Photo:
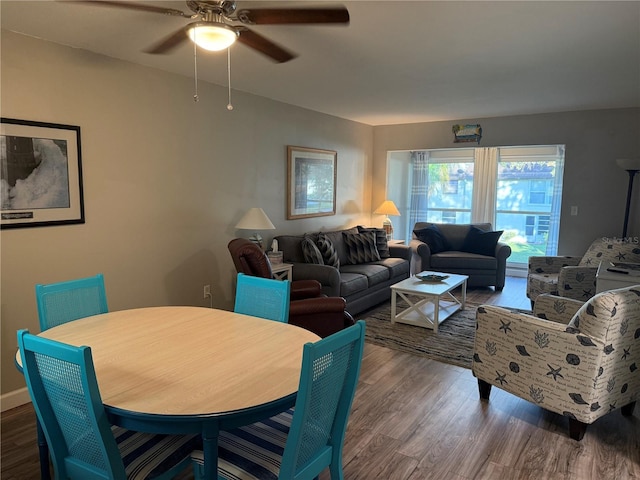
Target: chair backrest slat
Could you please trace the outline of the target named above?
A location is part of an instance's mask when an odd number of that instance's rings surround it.
[[[287,322],[289,317],[290,293],[290,281],[286,280],[282,281],[278,280],[252,276],[239,273],[237,276],[237,280],[234,312],[282,322]]]
[[[35,287],[40,327],[44,331],[58,325],[81,318],[108,312],[108,308],[103,275],[98,273],[96,276],[45,285],[39,284]]]

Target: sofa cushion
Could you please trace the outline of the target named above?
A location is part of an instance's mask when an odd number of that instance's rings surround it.
[[[332,266],[336,268],[340,268],[340,260],[332,242],[325,233],[318,234],[317,246],[323,257],[324,264]]]
[[[345,272],[343,271],[340,275],[340,296],[344,297],[348,297],[356,293],[362,292],[368,288],[368,280],[366,276],[358,273]]]
[[[459,251],[448,251],[432,255],[431,258],[431,265],[430,270],[439,271],[446,271],[446,269],[486,270],[497,270],[497,258],[492,256],[487,256]]]
[[[472,225],[466,237],[461,250],[466,252],[489,256],[495,256],[496,245],[503,231],[486,231]]]
[[[378,251],[379,255],[381,259],[386,258],[390,258],[390,253],[386,233],[382,228],[369,227],[357,226],[359,233],[370,231],[374,232],[376,237],[376,247]]]
[[[343,232],[343,237],[348,253],[346,264],[351,264],[355,265],[365,263],[379,261],[380,257],[376,245],[375,233],[373,232],[351,233]]]
[[[388,277],[391,279],[401,276],[408,277],[410,273],[410,263],[402,258],[391,257],[389,258],[382,259],[378,262],[375,262],[376,264],[385,266],[389,271],[390,276]]]
[[[433,254],[449,250],[452,250],[449,242],[438,227],[432,224],[427,227],[412,232],[416,235],[417,239],[427,244],[432,254]]]
[[[322,254],[316,245],[311,237],[305,236],[302,240],[301,245],[305,262],[308,263],[323,265],[324,261]]]
[[[350,273],[364,275],[367,280],[367,286],[370,287],[386,281],[390,279],[390,273],[389,269],[382,265],[371,263],[369,264],[349,265],[345,265],[340,268],[341,275]]]

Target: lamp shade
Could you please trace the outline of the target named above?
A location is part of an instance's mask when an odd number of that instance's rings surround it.
[[[616,162],[621,169],[629,171],[630,170],[640,171],[640,157],[636,157],[638,158],[617,159]]]
[[[188,34],[190,39],[200,47],[210,51],[219,51],[227,48],[235,42],[237,38],[237,32],[232,28],[222,23],[214,22],[196,22],[189,25]]]
[[[377,214],[399,216],[401,215],[399,211],[393,201],[389,200],[386,200],[372,213]]]
[[[250,208],[236,225],[236,229],[259,230],[273,230],[275,227],[262,208]]]

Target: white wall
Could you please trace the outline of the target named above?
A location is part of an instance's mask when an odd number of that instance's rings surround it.
[[[234,91],[234,111],[227,112],[226,88],[199,82],[200,103],[194,104],[192,79],[3,31],[1,49],[1,115],[5,117],[80,126],[86,224],[5,230],[0,232],[1,258],[2,394],[25,386],[13,363],[18,328],[39,332],[33,285],[104,273],[110,310],[156,305],[209,305],[202,297],[203,284],[211,284],[214,307],[231,308],[234,270],[226,245],[232,238],[252,233],[232,228],[249,207],[261,206],[278,229],[262,234],[268,242],[273,234],[298,233],[370,222],[370,187],[372,127]],[[338,151],[337,215],[313,219],[286,221],[286,145],[296,145]]]
[[[402,150],[468,147],[477,144],[453,143],[452,125],[457,124],[481,124],[483,131],[481,147],[496,146],[550,144],[566,144],[563,195],[559,243],[559,255],[581,255],[593,240],[602,236],[621,237],[622,232],[629,174],[616,166],[615,158],[640,157],[640,108],[622,109],[588,111],[450,121],[374,127],[373,206],[382,202],[385,189],[387,151]],[[627,236],[640,243],[640,175],[636,175]],[[570,206],[578,206],[578,216],[570,216]]]

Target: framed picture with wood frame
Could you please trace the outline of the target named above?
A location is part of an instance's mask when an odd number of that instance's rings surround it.
[[[68,125],[4,118],[0,118],[0,168],[1,200],[0,225],[1,229],[47,226],[85,223],[84,210],[81,158],[80,127]]]
[[[335,215],[336,211],[337,152],[335,151],[293,146],[287,146],[287,219],[294,219],[323,216]]]

